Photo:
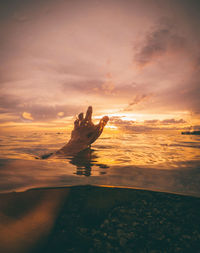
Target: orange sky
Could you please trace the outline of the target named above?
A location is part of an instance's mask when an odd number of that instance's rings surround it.
[[[37,1],[13,0],[0,3],[0,122],[3,126],[21,124],[59,124],[68,122],[72,117],[81,111],[85,111],[88,105],[93,105],[96,116],[106,114],[112,117],[110,124],[129,127],[130,123],[155,126],[156,125],[182,127],[200,125],[199,119],[200,109],[200,89],[199,85],[200,77],[200,53],[199,49],[200,37],[199,27],[200,23],[199,10],[199,1],[161,0],[135,0],[125,1],[121,0],[71,1],[51,0]]]

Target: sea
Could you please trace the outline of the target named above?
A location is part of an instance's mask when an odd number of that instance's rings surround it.
[[[61,187],[79,185],[97,185],[102,186],[141,189],[164,192],[176,193],[185,195],[200,196],[200,136],[196,135],[182,135],[180,131],[171,131],[133,132],[111,131],[103,133],[99,139],[93,144],[91,148],[75,156],[60,156],[50,155],[66,144],[70,137],[70,131],[33,131],[11,131],[0,134],[0,193],[17,191],[15,192],[23,191],[34,188],[42,188]]]

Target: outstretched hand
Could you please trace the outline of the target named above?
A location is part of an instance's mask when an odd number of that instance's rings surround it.
[[[92,143],[96,141],[96,139],[100,136],[103,131],[103,130],[109,119],[108,116],[104,116],[96,126],[92,121],[92,106],[89,106],[86,113],[85,118],[83,113],[80,113],[74,123],[74,128],[71,134],[71,138],[67,144],[59,151],[57,152],[61,153],[70,154],[75,154],[89,147]]]

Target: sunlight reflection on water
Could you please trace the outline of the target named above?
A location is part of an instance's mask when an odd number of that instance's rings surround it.
[[[196,195],[200,195],[199,179],[200,159],[200,136],[181,135],[179,132],[157,133],[140,133],[136,134],[126,133],[112,135],[104,133],[100,139],[93,145],[92,150],[88,152],[75,157],[51,157],[47,159],[40,159],[41,155],[51,153],[57,150],[63,146],[69,138],[69,133],[51,132],[44,133],[40,132],[8,134],[0,136],[0,174],[1,178],[0,187],[0,191],[22,190],[35,187],[52,187],[81,184],[95,184],[128,187],[132,187],[182,193]]]

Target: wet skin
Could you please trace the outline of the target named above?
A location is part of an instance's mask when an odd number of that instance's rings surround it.
[[[92,106],[89,106],[86,113],[85,118],[83,113],[80,113],[74,123],[74,128],[71,134],[71,138],[67,144],[55,153],[55,154],[60,155],[58,154],[65,155],[74,155],[85,149],[89,148],[92,143],[96,141],[103,131],[103,130],[109,119],[108,116],[104,116],[96,126],[92,121]]]

